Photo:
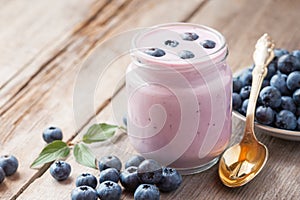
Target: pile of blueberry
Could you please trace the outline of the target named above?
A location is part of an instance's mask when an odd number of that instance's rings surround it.
[[[89,173],[84,173],[77,177],[76,182],[76,188],[72,190],[71,196],[72,200],[96,200],[99,198],[102,200],[117,200],[121,199],[122,189],[118,183],[119,181],[126,191],[133,192],[135,200],[160,200],[160,192],[168,192],[176,190],[180,185],[182,181],[181,175],[174,169],[166,167],[162,167],[159,163],[151,159],[147,159],[137,155],[130,158],[125,164],[125,170],[121,171],[122,164],[119,158],[115,156],[105,156],[98,160],[98,167],[100,171],[99,186],[97,187],[98,183],[97,178],[93,175]]]
[[[166,54],[165,51],[159,48],[151,48],[147,49],[143,52],[151,56],[157,57],[161,57],[165,55]],[[180,35],[182,40],[185,41],[194,41],[198,40],[199,36],[195,33],[191,32],[185,32]],[[188,50],[182,50],[177,53],[180,58],[183,59],[190,59],[195,57],[194,53]],[[214,41],[210,40],[203,40],[198,43],[204,48],[207,49],[211,49],[215,47],[216,45],[216,43]],[[174,40],[166,40],[164,43],[165,46],[174,48],[181,44],[178,41]]]
[[[16,172],[19,165],[18,161],[16,157],[12,155],[5,155],[0,157],[0,184],[4,181],[6,176],[10,176],[14,174]]]
[[[275,49],[274,51],[275,57],[268,66],[268,73],[263,81],[262,88],[259,94],[255,115],[256,121],[262,124],[282,129],[300,131],[300,50],[293,50],[291,53],[284,49]],[[235,78],[233,78],[233,109],[244,115],[246,114],[248,104],[248,100],[251,88],[252,78],[252,72],[254,65],[244,70],[242,74]]]

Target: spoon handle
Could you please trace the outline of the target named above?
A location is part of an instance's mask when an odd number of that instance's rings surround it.
[[[274,44],[271,38],[268,34],[264,34],[257,42],[255,48],[256,48],[253,55],[255,66],[252,72],[252,82],[250,95],[247,109],[246,120],[244,138],[245,139],[248,137],[254,137],[255,139],[254,130],[254,120],[256,104],[262,83],[264,79],[267,74],[268,69],[267,68],[268,65],[274,57],[274,51],[273,53],[274,45]]]

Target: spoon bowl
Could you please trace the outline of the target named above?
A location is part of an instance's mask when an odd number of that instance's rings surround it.
[[[255,66],[252,72],[252,82],[251,89],[247,111],[246,115],[246,119],[244,135],[240,143],[233,146],[227,149],[222,156],[219,163],[219,175],[221,180],[226,186],[231,187],[238,187],[244,185],[253,179],[261,170],[264,166],[267,160],[268,156],[268,151],[266,146],[259,142],[256,137],[254,131],[254,123],[255,109],[258,96],[263,80],[267,73],[267,66],[271,61],[274,57],[274,44],[270,37],[265,33],[257,42],[255,48],[256,48],[253,55]]]
[[[268,151],[265,145],[258,143],[247,144],[243,143],[237,144],[233,146],[224,153],[220,161],[219,167],[219,171],[220,177],[222,181],[226,186],[231,187],[237,187],[241,186],[245,184],[254,178],[261,170],[265,164],[267,160],[268,156]]]

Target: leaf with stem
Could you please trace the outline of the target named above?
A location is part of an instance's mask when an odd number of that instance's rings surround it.
[[[82,143],[79,143],[74,146],[73,153],[75,158],[78,163],[88,167],[95,168],[95,169],[97,168],[96,163],[96,159],[94,155],[90,149],[89,147]]]
[[[59,159],[64,158],[68,156],[70,152],[70,147],[64,142],[60,140],[56,140],[49,144],[45,147],[44,148],[39,155],[30,166],[31,168],[35,168],[39,166],[40,165]]]
[[[115,133],[118,128],[118,126],[104,123],[99,123],[101,124],[95,124],[91,126],[88,130],[86,134],[83,135],[83,139],[82,140],[83,142],[88,144],[91,143],[104,141],[112,137]]]

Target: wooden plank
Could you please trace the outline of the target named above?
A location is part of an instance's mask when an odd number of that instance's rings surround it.
[[[245,1],[236,1],[238,0],[224,1],[217,0],[215,1],[210,1],[205,6],[205,7],[195,14],[190,22],[202,24],[212,27],[220,31],[226,37],[229,48],[228,64],[231,66],[234,72],[244,67],[252,64],[252,57],[253,47],[257,39],[265,32],[269,33],[275,41],[277,47],[286,48],[290,50],[300,48],[300,38],[299,31],[300,21],[295,19],[299,18],[299,1],[295,0],[290,0],[283,2],[271,0],[261,1],[256,0],[250,5],[245,5]]]
[[[296,172],[299,172],[297,166],[285,169],[286,163],[290,163],[294,164],[299,155],[299,149],[295,143],[276,139],[266,136],[260,135],[259,138],[272,147],[274,153],[271,157],[266,168],[255,180],[244,187],[233,190],[225,187],[220,182],[217,175],[216,166],[208,171],[197,175],[185,177],[183,187],[174,193],[168,195],[164,195],[162,199],[181,199],[189,197],[191,199],[216,199],[229,198],[238,199],[242,198],[249,199],[272,199],[276,198],[291,199],[299,197],[299,188],[297,187],[299,180]],[[32,93],[22,97],[23,101],[19,104],[15,105],[8,111],[12,113],[13,108],[24,105],[32,100],[36,101],[32,107],[26,114],[23,119],[18,119],[19,123],[16,123],[16,129],[11,132],[16,133],[21,133],[17,131],[22,131],[19,138],[14,140],[9,137],[5,143],[17,144],[19,145],[17,141],[24,140],[26,143],[33,139],[37,143],[41,141],[40,137],[40,133],[36,133],[36,137],[32,139],[33,132],[28,137],[24,136],[28,129],[28,124],[33,123],[29,120],[33,120],[36,123],[32,129],[36,131],[40,129],[49,122],[57,121],[63,127],[69,131],[73,131],[72,124],[72,120],[66,119],[72,115],[67,105],[72,103],[72,99],[64,100],[59,106],[60,100],[53,99],[53,93],[58,97],[68,97],[73,93],[64,86],[73,83],[69,81],[63,82],[62,76],[54,81],[52,79],[55,75],[51,75],[50,79],[43,82],[39,79],[36,81],[36,85],[43,85],[44,87],[48,84],[54,84],[54,90],[53,88],[45,93],[43,98],[39,99]],[[39,195],[62,198],[62,199],[69,198],[70,191],[74,184],[74,178],[77,172],[82,172],[83,168],[76,167],[71,179],[72,183],[68,184],[58,184],[49,177],[49,173],[45,173],[41,178],[36,180],[18,199],[29,199],[33,198],[40,199]],[[290,180],[292,187],[288,188],[283,184],[288,184],[288,179],[277,174],[276,171],[283,168],[283,173],[290,173],[294,179]],[[267,181],[270,176],[277,176],[276,182],[278,187],[270,187],[270,181]],[[111,150],[111,144],[105,147],[100,146],[104,153],[119,152],[115,149]],[[44,116],[50,113],[49,109],[52,113],[57,112],[56,116],[64,116],[59,119],[54,117]],[[65,76],[75,77],[67,71],[56,71]],[[57,195],[46,191],[51,187],[56,187],[55,192],[61,195]],[[242,125],[238,124],[234,129],[237,134],[242,129]],[[209,1],[209,3],[202,9],[199,12],[209,11],[206,6],[210,6],[213,1]],[[277,148],[282,150],[278,157],[273,157]],[[42,145],[33,148],[31,155],[38,151]],[[248,5],[246,0],[241,8],[245,9]],[[132,199],[131,195],[125,195],[124,199]],[[7,117],[13,120],[15,113]],[[34,87],[34,92],[42,93]],[[251,195],[251,191],[260,191]],[[211,8],[212,13],[220,10],[215,10]],[[5,121],[12,126],[14,123]],[[23,170],[18,173],[23,176]],[[74,64],[71,61],[67,66]],[[38,110],[45,113],[39,114]],[[100,117],[103,121],[106,117]],[[234,134],[234,137],[240,137],[236,134]],[[72,54],[73,57],[79,54]],[[270,174],[265,173],[264,171],[270,172]],[[290,156],[285,156],[288,152]],[[263,12],[266,12],[264,6]],[[242,57],[238,59],[245,60]],[[144,12],[145,15],[150,13]],[[66,60],[72,59],[68,57]],[[66,133],[70,137],[70,133]],[[276,169],[275,173],[272,169]],[[43,73],[41,77],[45,76]],[[278,183],[282,180],[281,184]],[[288,146],[288,148],[283,147]]]
[[[1,3],[0,16],[0,53],[1,57],[0,64],[1,69],[0,78],[0,106],[2,106],[7,102],[21,90],[25,87],[28,81],[43,69],[43,64],[49,62],[48,58],[52,57],[60,51],[62,46],[66,45],[66,40],[73,32],[72,28],[76,25],[78,25],[93,16],[95,11],[101,9],[107,4],[107,0],[97,2],[93,0],[87,0],[83,5],[81,1],[76,0],[62,1],[56,0],[49,2],[34,0],[29,5],[26,1],[8,1],[3,7]]]
[[[222,185],[218,177],[217,170],[217,166],[215,166],[210,170],[196,175],[184,177],[184,181],[182,187],[174,193],[166,194],[162,194],[162,199],[185,199],[183,198],[193,199],[242,199],[295,199],[299,198],[299,178],[296,178],[299,172],[299,166],[295,165],[299,156],[299,148],[296,142],[291,142],[278,139],[263,135],[258,135],[261,140],[268,145],[270,152],[270,158],[266,166],[266,167],[260,175],[246,186],[236,189],[230,189]],[[123,156],[123,145],[127,145],[126,138],[122,138],[123,142],[118,144],[118,148],[114,148],[114,145],[100,145],[93,148],[98,153],[102,155],[113,152],[124,159],[129,153]],[[240,140],[240,132],[243,131],[243,124],[234,121],[234,127],[233,142]],[[70,192],[74,186],[69,186],[61,190],[61,192],[66,191]],[[132,199],[132,195],[126,193],[123,197],[123,199]],[[78,174],[86,169],[78,166],[76,173]],[[25,193],[29,195],[33,189],[31,185]],[[106,110],[101,114],[109,116],[111,111]],[[71,158],[67,160],[76,165],[75,161]],[[47,184],[49,175],[44,174],[46,182]],[[105,121],[106,117],[102,117],[100,121]],[[239,60],[247,60],[245,56]],[[97,175],[98,175],[98,171],[92,171]],[[286,166],[287,163],[291,163],[289,167]],[[252,27],[257,26],[253,22]],[[277,184],[275,188],[273,182]],[[265,13],[261,11],[262,16]],[[48,187],[52,186],[50,182]],[[254,42],[257,38],[253,38]],[[276,150],[280,149],[280,153]],[[270,185],[270,177],[272,183]],[[211,6],[209,3],[207,6]],[[42,180],[40,183],[44,183]],[[266,7],[261,9],[266,9]],[[289,155],[288,157],[284,155]]]
[[[50,59],[50,63],[45,63],[44,69],[31,79],[25,87],[12,98],[13,103],[6,104],[0,108],[2,132],[1,133],[1,145],[0,150],[1,154],[9,152],[22,159],[17,180],[8,180],[0,186],[1,194],[1,199],[14,199],[35,179],[43,173],[47,166],[38,171],[30,170],[29,165],[33,160],[44,145],[41,138],[41,131],[49,124],[54,124],[59,126],[63,129],[66,141],[76,135],[78,129],[76,126],[80,128],[80,124],[75,124],[73,120],[72,104],[75,79],[80,68],[78,64],[99,41],[103,40],[103,38],[111,28],[120,23],[128,16],[132,14],[132,8],[139,6],[141,8],[140,14],[150,9],[148,6],[157,6],[152,2],[146,3],[139,1],[132,2],[128,1],[113,1],[101,11],[101,15],[97,15],[87,24],[81,29],[76,29],[73,35],[67,39],[69,45],[62,50],[58,55]],[[196,7],[198,2],[194,3],[173,17],[174,22],[180,20],[180,17],[184,16]],[[111,96],[111,92],[108,91],[100,96],[99,102],[103,103]],[[84,123],[94,113],[88,113],[81,123]],[[117,70],[113,73],[124,75],[122,71]],[[35,197],[40,199],[40,196]]]
[[[44,70],[39,73],[39,76],[34,77],[26,87],[14,97],[15,103],[8,107],[1,107],[1,130],[0,150],[1,154],[11,153],[22,159],[20,166],[19,173],[23,176],[18,176],[18,180],[10,179],[6,180],[5,184],[1,184],[1,199],[15,198],[30,182],[41,174],[44,169],[37,171],[29,169],[30,164],[44,145],[44,143],[41,138],[41,131],[50,124],[59,125],[64,131],[66,141],[76,133],[76,127],[73,121],[72,96],[74,80],[80,67],[78,64],[93,45],[94,40],[86,43],[90,38],[79,32],[75,26],[76,34],[68,40],[73,43],[59,56],[56,56],[50,64],[46,65]],[[115,1],[100,12],[106,15],[99,16],[98,20],[104,22],[127,1]],[[101,28],[104,29],[105,22]]]

